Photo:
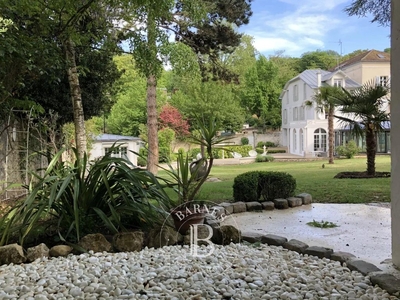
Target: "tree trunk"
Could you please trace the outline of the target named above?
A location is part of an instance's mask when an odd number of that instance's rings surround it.
[[[366,143],[367,163],[367,174],[373,176],[375,176],[375,165],[376,147],[375,132],[373,126],[367,125],[368,126],[366,132]]]
[[[73,115],[75,131],[75,142],[79,158],[83,158],[85,151],[86,153],[87,144],[86,133],[84,119],[84,114],[82,102],[82,98],[78,75],[75,56],[75,48],[73,41],[69,38],[65,41],[64,48],[66,58],[68,79],[70,90],[71,97],[73,108]]]
[[[149,51],[152,56],[152,62],[149,66],[150,73],[147,79],[147,119],[148,141],[148,146],[149,148],[147,162],[147,170],[153,174],[157,174],[158,170],[159,151],[158,138],[158,131],[157,108],[156,90],[157,84],[156,72],[157,56],[156,33],[156,26],[151,10],[150,10],[148,14],[148,23],[147,34]]]
[[[328,116],[328,150],[329,160],[329,164],[334,164],[334,123],[334,107],[329,107]]]
[[[153,174],[157,174],[158,170],[159,149],[158,144],[158,125],[157,118],[156,83],[156,79],[154,75],[151,75],[147,80],[147,120],[148,140],[149,152],[148,150],[147,170]]]

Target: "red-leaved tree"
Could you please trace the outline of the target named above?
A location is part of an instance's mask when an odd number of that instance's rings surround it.
[[[188,135],[189,133],[189,125],[188,121],[184,119],[178,109],[169,104],[167,104],[162,107],[159,118],[159,128],[162,129],[167,128],[171,128],[175,133],[177,137],[183,137]]]

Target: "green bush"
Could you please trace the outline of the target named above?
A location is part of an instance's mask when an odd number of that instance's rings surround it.
[[[246,202],[257,201],[261,198],[266,201],[270,201],[279,198],[286,198],[294,195],[296,185],[296,181],[290,174],[281,172],[255,171],[251,171],[239,175],[234,179],[233,192],[234,201],[242,201]]]
[[[286,150],[282,149],[274,149],[268,148],[270,149],[266,149],[268,154],[281,153],[286,153]],[[263,154],[264,152],[263,148],[256,148],[255,151],[259,154]]]
[[[293,196],[296,188],[296,181],[293,176],[287,173],[283,172],[270,172],[265,171],[259,172],[258,191],[259,197],[262,197],[266,201],[271,201],[278,198],[287,198]]]
[[[92,163],[88,163],[86,154],[82,160],[78,156],[75,148],[75,163],[61,162],[60,158],[65,150],[61,150],[53,157],[43,175],[36,173],[31,174],[36,178],[36,183],[29,187],[28,195],[22,202],[11,208],[9,212],[0,220],[0,227],[1,245],[7,243],[10,237],[17,236],[21,245],[29,238],[37,227],[45,222],[55,229],[55,236],[68,243],[76,243],[86,234],[99,232],[112,234],[133,228],[146,228],[162,223],[167,212],[172,206],[171,200],[165,192],[164,187],[154,175],[147,171],[133,166],[129,161],[122,158],[112,157],[110,153]]]
[[[265,142],[258,142],[257,144],[257,148],[263,148],[264,146],[269,147],[274,147],[278,146],[274,143],[269,141]]]
[[[336,153],[340,156],[344,156],[349,159],[352,158],[359,153],[360,149],[359,148],[354,140],[350,140],[346,145],[344,145],[336,147]]]
[[[253,171],[251,172],[247,172],[239,175],[234,179],[233,190],[233,196],[235,201],[239,201],[250,202],[259,200],[258,191],[258,179],[259,175],[257,171]]]
[[[246,137],[242,137],[241,140],[241,145],[248,145],[249,143],[249,139]]]
[[[255,158],[255,162],[270,162],[274,161],[274,157],[269,155],[257,155],[256,160]]]

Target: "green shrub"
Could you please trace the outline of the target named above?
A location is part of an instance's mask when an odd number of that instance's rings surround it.
[[[73,149],[75,154],[75,163],[61,162],[60,158],[65,150],[61,150],[54,156],[44,174],[31,173],[36,179],[36,183],[30,186],[28,194],[23,202],[11,208],[9,212],[0,221],[1,245],[5,244],[11,236],[18,235],[20,245],[34,232],[35,228],[44,222],[48,222],[55,231],[56,236],[67,243],[76,243],[86,234],[99,232],[112,234],[132,228],[142,228],[151,227],[162,222],[172,204],[170,199],[164,191],[164,187],[153,174],[145,170],[135,167],[127,160],[107,155],[92,163],[88,163],[86,154],[82,160],[78,156],[76,149]]]
[[[257,144],[257,148],[263,148],[265,145],[268,149],[268,147],[274,147],[278,146],[274,143],[269,141],[265,142],[258,142]]]
[[[296,181],[290,174],[281,172],[255,171],[251,171],[239,175],[234,179],[233,192],[234,201],[242,201],[246,202],[257,201],[261,198],[266,201],[270,201],[279,198],[286,198],[294,195],[296,185]]]
[[[246,137],[242,137],[241,140],[241,145],[248,145],[249,143],[249,139]]]
[[[268,150],[267,148],[267,152],[268,154],[281,153],[286,153],[286,150],[282,149],[273,149],[269,148]],[[263,154],[264,152],[263,148],[256,148],[255,151],[259,154]]]
[[[257,155],[256,160],[255,158],[255,162],[270,162],[274,161],[274,157],[269,155]]]
[[[264,172],[259,172],[258,191],[259,196],[263,198],[263,200],[267,201],[271,201],[278,198],[287,198],[293,196],[296,188],[296,181],[293,176],[287,173],[283,172],[272,172],[262,171]]]
[[[143,167],[147,165],[147,158],[148,150],[145,148],[143,147],[139,149],[139,154],[137,158],[137,162],[138,166]]]
[[[268,153],[272,154],[277,153],[286,153],[286,150],[282,149],[268,149]]]
[[[197,154],[201,153],[201,149],[199,148],[192,148],[194,149],[190,149],[188,152],[188,157],[192,159],[196,159],[197,155]]]
[[[251,172],[247,172],[239,175],[234,179],[233,190],[233,196],[235,201],[241,201],[248,202],[257,201],[259,198],[257,191],[258,191],[258,179],[259,175],[257,171],[253,171]]]
[[[163,129],[158,131],[159,152],[159,162],[167,162],[171,160],[171,145],[172,143],[175,139],[175,131],[169,128],[165,128]]]
[[[343,146],[343,145],[336,147],[336,153],[340,156],[344,156],[349,159],[352,158],[359,153],[359,148],[354,140],[350,140],[347,144]]]

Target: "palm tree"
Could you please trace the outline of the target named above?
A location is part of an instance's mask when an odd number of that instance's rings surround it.
[[[371,81],[366,83],[361,87],[350,92],[343,89],[342,95],[336,97],[337,103],[340,107],[339,111],[344,114],[341,116],[336,116],[344,125],[349,125],[351,130],[357,135],[359,136],[365,133],[367,158],[367,175],[375,176],[376,137],[376,132],[383,130],[383,124],[390,120],[390,114],[385,109],[385,101],[389,101],[386,97],[389,92],[389,88],[386,86],[377,85],[374,81]]]
[[[328,116],[328,149],[329,165],[334,163],[334,117],[335,108],[337,107],[337,103],[336,98],[343,94],[342,90],[338,87],[328,86],[324,86],[319,88],[318,92],[313,97],[313,101],[309,101],[305,104],[310,107],[315,101],[317,110],[321,112],[326,112]]]

